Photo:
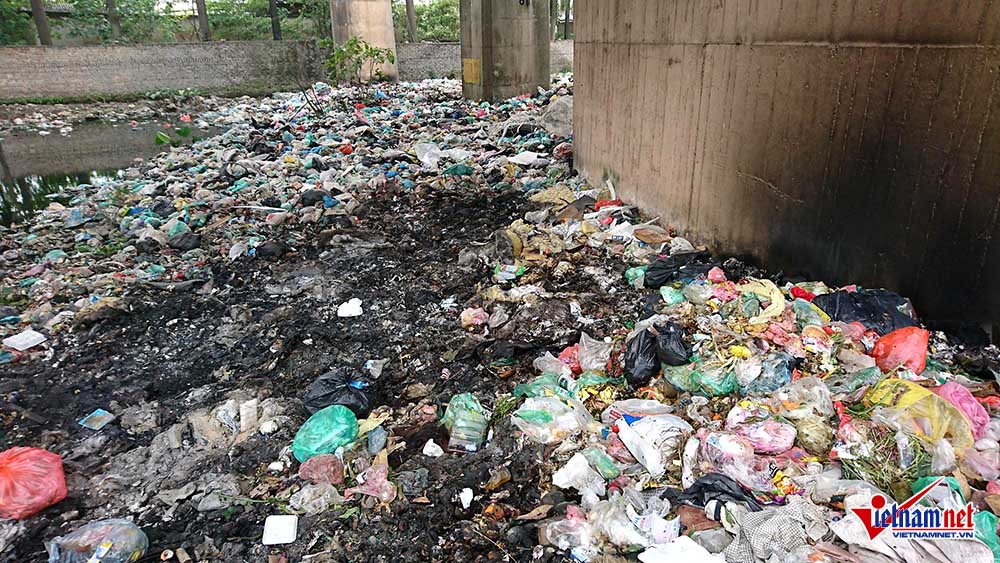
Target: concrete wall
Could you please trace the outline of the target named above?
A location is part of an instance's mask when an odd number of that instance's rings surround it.
[[[131,46],[89,46],[45,48],[35,47],[0,47],[0,101],[24,97],[62,97],[143,93],[152,91],[196,88],[221,93],[244,94],[297,88],[296,78],[302,76],[304,84],[323,79],[322,60],[325,56],[314,43],[293,41],[242,41]],[[461,75],[461,57],[459,43],[399,44],[397,56],[399,74],[402,81]],[[553,72],[573,66],[573,41],[557,41],[551,43],[551,68]]]
[[[460,43],[403,43],[397,45],[398,65],[401,80],[420,80],[428,78],[460,77],[462,69]],[[571,39],[564,41],[553,41],[550,45],[550,70],[554,73],[566,69],[573,69],[573,43]]]
[[[575,128],[577,166],[591,179],[614,176],[624,198],[659,212],[664,221],[720,252],[753,256],[774,269],[802,272],[835,283],[858,283],[895,289],[912,298],[924,317],[995,320],[1000,310],[1000,111],[994,108],[1000,75],[1000,4],[965,0],[804,0],[790,3],[777,0],[577,0]]]
[[[254,93],[296,88],[298,78],[307,84],[322,77],[322,57],[316,43],[304,41],[242,41],[151,45],[64,47],[0,47],[0,100],[24,97],[63,97],[143,93],[159,90],[194,88],[221,93]]]

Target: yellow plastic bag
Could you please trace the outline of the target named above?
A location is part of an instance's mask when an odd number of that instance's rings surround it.
[[[971,426],[965,416],[949,402],[927,389],[909,381],[894,378],[884,380],[869,391],[865,398],[866,403],[870,405],[882,405],[895,409],[896,421],[901,425],[903,430],[931,443],[943,438],[948,440],[956,452],[972,446],[974,442]]]
[[[776,285],[771,280],[765,279],[752,279],[738,286],[738,290],[742,293],[752,293],[770,302],[770,304],[758,315],[748,320],[751,325],[762,324],[779,317],[784,313],[786,302],[784,296]]]

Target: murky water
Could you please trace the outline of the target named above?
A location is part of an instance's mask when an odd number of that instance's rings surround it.
[[[16,133],[0,140],[0,224],[7,226],[25,221],[35,212],[48,206],[53,200],[65,203],[70,197],[62,195],[65,189],[83,184],[96,184],[112,179],[141,158],[146,160],[168,148],[155,143],[156,131],[165,130],[159,123],[142,124],[134,128],[124,124],[97,124],[80,125],[68,136],[53,135],[41,136],[33,132]],[[191,136],[204,137],[217,133],[215,129],[194,129]]]

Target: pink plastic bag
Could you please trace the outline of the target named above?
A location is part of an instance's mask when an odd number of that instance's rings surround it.
[[[381,501],[386,503],[390,503],[396,498],[397,492],[396,486],[392,482],[388,481],[388,473],[389,469],[388,465],[382,464],[369,467],[363,474],[364,478],[364,483],[356,487],[345,489],[345,498],[350,499],[354,493],[358,493],[375,497]]]
[[[68,495],[60,456],[42,449],[23,447],[15,447],[0,453],[0,517],[16,519],[27,518],[64,499]]]
[[[574,375],[580,374],[582,370],[579,358],[579,344],[573,344],[575,345],[569,346],[562,351],[558,357],[560,361],[569,367]]]
[[[344,480],[344,464],[336,454],[321,454],[312,457],[307,460],[300,466],[298,474],[300,478],[314,483],[341,484]]]
[[[871,355],[875,360],[878,367],[885,373],[892,371],[902,366],[917,374],[923,373],[926,365],[926,356],[930,332],[918,327],[905,327],[888,333],[877,341],[872,350]]]
[[[985,409],[965,387],[955,382],[949,382],[933,390],[937,395],[943,398],[953,405],[966,416],[972,428],[974,437],[978,439],[982,437],[986,425],[990,419],[989,415]]]

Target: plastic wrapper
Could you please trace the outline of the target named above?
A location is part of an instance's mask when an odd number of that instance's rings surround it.
[[[657,332],[656,341],[656,356],[660,363],[671,366],[679,366],[689,364],[692,353],[692,348],[684,339],[685,331],[680,325],[671,322],[654,325]]]
[[[92,561],[100,561],[100,563],[127,563],[136,561],[144,555],[149,545],[147,536],[136,526],[129,521],[121,519],[109,519],[89,523],[66,535],[57,537],[45,544],[49,556],[48,563],[88,563]]]
[[[933,390],[936,394],[946,400],[966,416],[970,423],[974,436],[977,440],[982,437],[986,426],[990,419],[986,410],[976,399],[968,389],[956,382],[948,382]]]
[[[870,390],[865,396],[866,403],[873,405],[883,405],[891,408],[880,411],[881,418],[893,428],[919,437],[927,443],[933,443],[942,438],[947,439],[957,452],[973,446],[974,441],[970,425],[964,415],[949,402],[917,384],[902,379],[885,379]]]
[[[601,415],[601,421],[605,424],[612,424],[624,415],[634,418],[640,418],[646,416],[669,414],[673,413],[673,407],[655,400],[637,399],[618,400],[613,403],[604,410]]]
[[[632,386],[643,386],[655,375],[660,371],[660,363],[657,357],[656,346],[657,342],[656,337],[647,330],[642,330],[629,341],[625,354],[625,377]]]
[[[916,374],[922,373],[926,365],[926,356],[930,333],[926,330],[916,327],[906,327],[890,332],[877,341],[871,352],[876,364],[882,371],[888,373],[902,366]]]
[[[297,432],[292,445],[292,452],[298,461],[303,462],[316,455],[333,453],[339,448],[353,442],[357,437],[359,428],[357,418],[351,410],[341,405],[332,405],[317,412],[308,419]]]
[[[0,453],[0,517],[15,519],[27,518],[64,499],[67,495],[67,491],[61,458],[57,454],[38,448],[14,447]]]
[[[303,402],[306,408],[311,414],[331,405],[342,405],[348,408],[359,418],[364,418],[368,416],[378,399],[378,392],[376,381],[368,377],[352,373],[350,369],[337,369],[324,374],[317,379],[307,387]]]
[[[578,411],[556,397],[533,397],[525,400],[519,409],[512,414],[512,423],[532,440],[544,444],[559,442],[569,437],[577,434],[586,426],[587,422]]]
[[[621,470],[615,465],[614,461],[610,456],[600,449],[595,447],[591,447],[584,450],[582,454],[590,464],[592,468],[598,472],[604,480],[612,480],[616,478],[621,474]]]

